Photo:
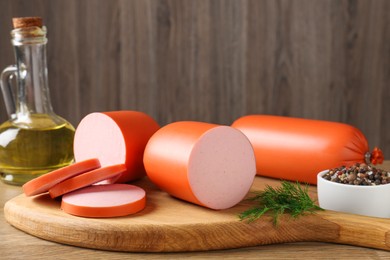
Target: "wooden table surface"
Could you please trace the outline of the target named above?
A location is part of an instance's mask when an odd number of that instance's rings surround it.
[[[21,187],[8,185],[0,182],[0,259],[107,259],[139,258],[156,259],[166,259],[187,258],[200,259],[221,257],[219,258],[250,259],[294,259],[298,258],[319,259],[390,259],[390,252],[359,247],[326,243],[308,242],[283,244],[262,246],[227,250],[200,252],[178,253],[137,253],[115,252],[87,249],[64,245],[40,239],[27,234],[13,227],[5,221],[3,208],[6,201],[22,193]],[[379,168],[390,169],[390,161],[387,161]]]

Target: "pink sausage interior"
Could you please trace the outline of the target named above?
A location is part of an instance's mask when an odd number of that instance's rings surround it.
[[[116,122],[106,115],[102,113],[92,113],[85,117],[79,125],[75,134],[74,143],[74,154],[76,162],[92,158],[98,158],[102,167],[117,164],[126,164],[126,144],[122,133]],[[96,131],[91,131],[92,128]]]
[[[92,207],[114,207],[129,204],[142,199],[145,197],[145,191],[142,189],[136,186],[124,184],[111,184],[107,185],[96,185],[81,189],[64,195],[62,200],[69,204],[77,206]]]
[[[256,172],[255,158],[253,149],[248,139],[239,131],[233,128],[225,126],[219,126],[207,131],[196,143],[191,153],[188,168],[188,178],[192,191],[199,201],[206,206],[213,209],[225,209],[233,206],[240,202],[245,196],[249,190],[253,182]]]

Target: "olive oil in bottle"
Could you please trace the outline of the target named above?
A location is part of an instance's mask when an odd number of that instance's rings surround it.
[[[46,27],[42,25],[42,19],[38,17],[13,18],[14,28],[11,32],[12,42],[15,52],[16,64],[6,67],[1,74],[0,81],[1,89],[8,114],[9,120],[0,125],[0,176],[2,181],[9,184],[21,185],[40,175],[70,164],[73,160],[73,139],[75,130],[69,122],[54,113],[50,100],[46,59]]]
[[[61,124],[52,122],[51,118],[44,114],[30,115],[31,122],[27,125],[23,124],[18,124],[18,122],[7,121],[0,126],[0,176],[4,182],[12,184],[22,184],[40,175],[56,169],[70,164],[73,160],[73,147],[74,127],[64,120]]]

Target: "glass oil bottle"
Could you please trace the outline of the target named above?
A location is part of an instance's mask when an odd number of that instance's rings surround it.
[[[13,18],[14,28],[11,33],[16,59],[16,65],[9,66],[1,73],[1,87],[9,120],[0,125],[0,176],[3,182],[10,184],[21,185],[30,180],[43,174],[68,165],[73,162],[73,149],[74,127],[63,118],[55,114],[52,108],[49,92],[46,58],[46,27],[42,25],[42,19],[38,17]]]

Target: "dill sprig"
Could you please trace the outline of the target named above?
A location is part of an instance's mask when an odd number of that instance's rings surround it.
[[[249,199],[249,200],[258,202],[258,205],[241,213],[239,216],[240,220],[247,220],[248,222],[252,222],[258,219],[266,213],[268,212],[272,214],[274,226],[278,224],[279,216],[285,213],[289,213],[294,218],[295,218],[306,213],[312,213],[316,210],[324,210],[316,205],[314,201],[308,196],[308,184],[303,187],[297,181],[296,184],[286,181],[282,181],[281,186],[276,188],[267,185],[264,191],[255,192],[255,196]]]

